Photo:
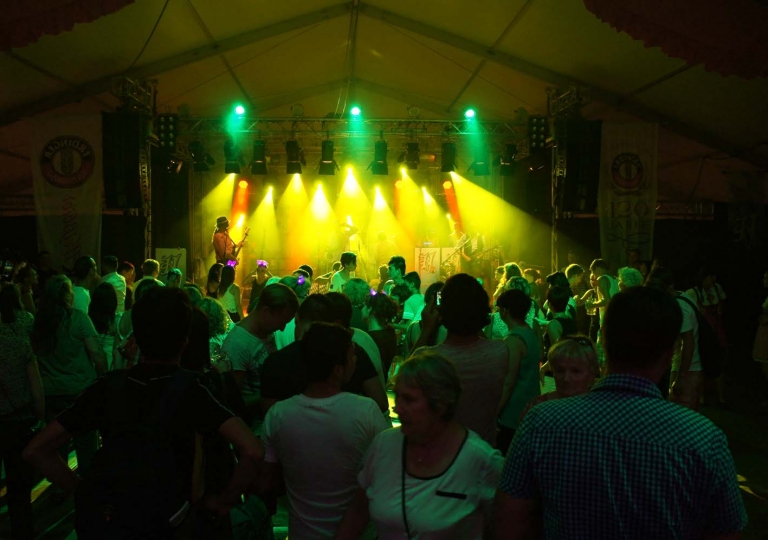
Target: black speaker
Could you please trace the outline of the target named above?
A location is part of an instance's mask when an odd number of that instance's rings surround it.
[[[146,122],[138,112],[102,113],[102,135],[103,171],[106,206],[110,208],[122,209],[133,208],[141,208],[143,204],[141,189],[141,177],[140,172],[141,164],[140,155],[146,129]]]
[[[565,149],[567,158],[566,169],[566,175],[563,185],[562,211],[566,212],[583,213],[596,213],[600,168],[601,146],[601,121],[590,121],[582,119],[569,119],[564,121],[566,132],[566,140]]]

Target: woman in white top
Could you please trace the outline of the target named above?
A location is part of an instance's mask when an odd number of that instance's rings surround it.
[[[239,286],[234,283],[235,275],[235,267],[226,264],[221,271],[221,276],[219,286],[217,293],[217,298],[225,308],[234,323],[239,322],[243,317],[243,309],[241,303],[241,291]]]
[[[461,392],[461,384],[453,363],[441,355],[431,352],[421,352],[411,357],[401,366],[395,380],[396,410],[402,427],[381,432],[372,442],[363,461],[363,468],[358,477],[360,489],[345,514],[335,538],[339,540],[356,539],[370,520],[375,525],[380,540],[409,538],[423,540],[457,539],[480,540],[490,514],[490,508],[503,463],[502,456],[475,433],[452,420]]]
[[[88,314],[98,334],[98,340],[106,356],[109,370],[113,370],[113,351],[115,338],[117,337],[117,325],[116,312],[118,303],[116,289],[109,283],[102,281],[91,294],[91,302],[88,309]]]

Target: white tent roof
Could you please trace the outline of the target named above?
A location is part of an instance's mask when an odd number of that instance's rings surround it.
[[[296,0],[270,1],[224,0],[170,0],[144,52],[139,55],[165,3],[160,0],[138,0],[119,11],[0,56],[0,197],[30,193],[29,118],[39,115],[108,110],[118,104],[109,91],[113,76],[158,79],[158,110],[172,112],[186,104],[193,116],[223,116],[237,100],[245,103],[254,116],[290,116],[290,105],[301,102],[307,116],[322,117],[355,101],[370,118],[407,118],[407,106],[419,106],[422,118],[457,119],[470,104],[486,119],[515,119],[521,107],[530,114],[546,113],[546,87],[563,86],[573,81],[591,88],[592,103],[583,110],[587,118],[636,119],[661,123],[659,158],[661,192],[666,198],[765,199],[763,174],[768,165],[768,80],[725,77],[675,58],[615,30],[592,15],[580,0],[351,0]]]

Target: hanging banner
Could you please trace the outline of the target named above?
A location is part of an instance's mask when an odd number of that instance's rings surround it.
[[[181,283],[184,284],[187,276],[186,267],[186,249],[182,248],[155,248],[155,256],[160,265],[160,269],[158,279],[165,283],[167,277],[168,271],[174,268],[178,268],[182,273]]]
[[[86,255],[100,261],[103,188],[101,114],[90,115],[53,117],[33,120],[31,124],[31,159],[38,234],[39,251],[49,251],[56,268],[71,269],[79,256]]]
[[[415,248],[416,270],[421,278],[421,288],[423,292],[429,285],[438,281],[440,269],[440,248]]]
[[[657,202],[657,169],[658,125],[646,123],[615,123],[603,122],[602,129],[601,157],[598,199],[598,211],[601,235],[601,248],[602,258],[609,262],[613,275],[621,267],[627,265],[629,250],[639,249],[642,259],[649,260],[653,258],[653,238],[655,214]]]

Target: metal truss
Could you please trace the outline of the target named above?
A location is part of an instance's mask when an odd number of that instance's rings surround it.
[[[202,135],[239,133],[256,135],[260,137],[305,135],[309,134],[332,138],[365,136],[383,138],[390,135],[395,135],[414,138],[433,137],[445,138],[481,135],[516,140],[526,135],[527,125],[518,122],[506,121],[457,121],[414,119],[369,119],[282,117],[250,119],[244,119],[241,129],[231,129],[227,124],[227,120],[219,117],[189,117],[178,119],[178,136],[187,137]]]

